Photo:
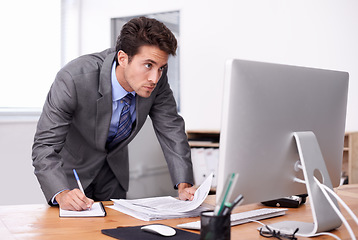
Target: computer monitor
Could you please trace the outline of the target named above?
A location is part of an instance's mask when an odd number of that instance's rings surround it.
[[[242,194],[244,198],[243,204],[256,203],[294,195],[308,193],[312,208],[314,221],[307,226],[301,226],[302,235],[317,232],[331,230],[341,225],[340,220],[327,218],[326,214],[332,214],[332,210],[327,210],[326,201],[311,178],[316,177],[331,188],[339,185],[341,176],[348,87],[348,73],[344,72],[251,61],[234,59],[227,62],[225,73],[225,80],[223,98],[222,121],[220,136],[220,155],[219,159],[217,195],[219,197],[223,189],[227,176],[232,173],[238,173],[239,177],[232,196]],[[306,184],[298,183],[296,179],[306,180]],[[303,165],[303,170],[298,167]]]

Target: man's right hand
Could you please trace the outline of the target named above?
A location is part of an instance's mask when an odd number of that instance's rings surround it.
[[[77,189],[72,189],[74,190],[66,190],[60,193],[56,196],[56,200],[62,210],[68,210],[77,211],[86,210],[92,207],[92,205],[94,202],[93,200],[88,198],[83,194],[81,190]]]

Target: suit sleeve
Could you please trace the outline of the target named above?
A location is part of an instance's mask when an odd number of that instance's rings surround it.
[[[67,72],[62,70],[58,73],[45,102],[42,113],[39,119],[32,149],[32,155],[34,170],[46,199],[50,204],[51,199],[55,194],[64,189],[68,189],[69,185],[67,181],[66,175],[62,167],[63,165],[63,160],[59,153],[63,147],[72,118],[72,114],[76,106],[76,96],[75,87],[71,77]]]
[[[162,81],[158,85],[159,90],[149,114],[152,120],[155,132],[164,154],[171,176],[175,188],[180,183],[188,183],[193,184],[193,174],[191,158],[191,153],[186,133],[185,132],[185,124],[183,118],[177,113],[177,106],[172,91],[169,85],[166,75],[159,81]]]

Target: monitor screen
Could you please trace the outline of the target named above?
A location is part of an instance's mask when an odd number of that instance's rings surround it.
[[[303,172],[297,169],[300,158],[294,136],[294,132],[312,132],[316,136],[329,176],[334,187],[340,183],[345,127],[348,86],[348,73],[344,72],[250,61],[234,59],[227,62],[225,73],[225,79],[221,129],[220,136],[220,153],[218,171],[217,197],[219,197],[223,189],[227,176],[232,173],[238,173],[239,177],[232,195],[234,197],[242,193],[244,199],[243,204],[254,203],[276,199],[283,197],[307,193],[306,185],[294,181],[295,178],[304,179]]]

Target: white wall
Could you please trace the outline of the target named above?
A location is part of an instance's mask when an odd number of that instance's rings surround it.
[[[0,205],[21,204],[46,203],[46,202],[33,171],[31,156],[31,151],[33,139],[36,127],[36,120],[30,120],[14,119],[4,120],[2,115],[2,119],[0,122],[0,159],[1,163],[0,172],[0,184],[1,188],[0,201]]]
[[[110,46],[110,18],[166,11],[177,10],[181,11],[180,21],[181,25],[180,34],[181,58],[181,113],[187,122],[187,129],[219,129],[221,108],[222,89],[225,61],[230,58],[236,58],[347,71],[350,73],[350,84],[347,119],[347,131],[358,130],[358,111],[354,110],[358,102],[358,95],[353,93],[358,92],[358,24],[358,0],[293,0],[289,1],[279,0],[224,0],[220,1],[208,0],[197,0],[193,1],[185,0],[155,0],[151,1],[141,0],[124,1],[112,0],[102,0],[100,4],[95,0],[82,1],[81,24],[82,28],[80,36],[81,54],[97,51]]]

